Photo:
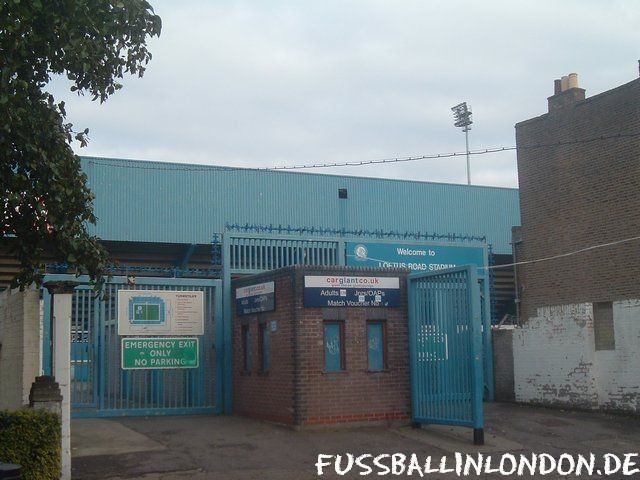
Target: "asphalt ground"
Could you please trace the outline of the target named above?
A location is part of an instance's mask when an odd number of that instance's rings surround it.
[[[407,467],[412,453],[417,455],[424,475],[426,457],[431,456],[434,463],[431,468],[437,468],[443,456],[448,458],[445,468],[454,467],[455,452],[476,458],[482,453],[484,461],[490,455],[497,463],[505,452],[516,456],[546,453],[557,460],[564,454],[589,456],[593,452],[600,474],[559,476],[556,471],[546,475],[506,475],[485,472],[481,475],[458,476],[456,472],[426,474],[424,478],[545,478],[609,478],[640,479],[640,472],[625,476],[622,469],[612,476],[605,476],[603,470],[605,454],[614,454],[624,462],[626,454],[638,454],[640,449],[640,418],[602,413],[561,410],[504,403],[485,404],[485,446],[473,446],[471,429],[439,426],[425,426],[419,430],[407,425],[362,426],[344,426],[298,431],[285,427],[232,416],[197,416],[133,417],[113,419],[73,419],[72,424],[72,474],[74,479],[228,479],[232,480],[262,479],[379,478],[384,470],[377,468],[368,476],[359,474],[367,471],[355,465],[345,476],[336,474],[333,463],[323,469],[323,475],[318,477],[316,465],[319,454],[342,455],[341,467],[346,468],[348,452],[355,457],[360,455],[405,454]],[[390,472],[383,478],[422,478],[414,469],[410,474],[396,475]],[[640,456],[629,457],[640,469]],[[391,467],[391,457],[386,457],[382,462]],[[365,462],[374,467],[370,456]],[[626,471],[633,472],[632,464]]]

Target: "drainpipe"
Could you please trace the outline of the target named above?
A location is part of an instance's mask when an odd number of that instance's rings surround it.
[[[521,227],[512,227],[512,240],[511,244],[512,248],[512,254],[514,266],[513,266],[515,289],[515,301],[514,299],[516,310],[516,323],[519,327],[521,325],[520,320],[520,286],[518,280],[517,267],[516,262],[517,264],[517,246],[522,243],[521,231]]]

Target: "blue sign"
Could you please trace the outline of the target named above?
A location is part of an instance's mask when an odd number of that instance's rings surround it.
[[[155,296],[134,296],[129,301],[129,320],[132,325],[142,325],[146,324],[151,325],[163,325],[165,322],[165,304],[162,298]]]
[[[399,277],[367,277],[324,275],[317,276],[304,276],[304,307],[392,307],[399,306],[401,301]]]
[[[275,310],[275,286],[273,281],[249,286],[236,288],[236,313],[239,315],[246,315]]]
[[[347,249],[346,262],[347,266],[358,266],[390,268],[407,268],[414,272],[433,272],[468,264],[474,264],[482,268],[485,264],[484,247],[478,247],[419,244],[383,243],[361,243],[349,242],[345,245]],[[479,275],[485,275],[485,270],[480,268]]]

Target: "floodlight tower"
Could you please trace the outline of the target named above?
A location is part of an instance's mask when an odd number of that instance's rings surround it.
[[[462,131],[465,132],[466,148],[467,170],[467,175],[468,185],[471,185],[470,172],[470,163],[469,140],[468,133],[471,128],[472,120],[472,113],[470,107],[468,107],[466,102],[463,102],[451,108],[454,113],[455,122],[453,126],[462,127]]]

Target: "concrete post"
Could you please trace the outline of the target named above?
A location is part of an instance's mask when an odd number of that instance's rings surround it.
[[[29,396],[29,407],[36,410],[44,410],[50,413],[54,413],[62,420],[62,397],[59,386],[52,376],[38,376],[32,384]]]
[[[32,384],[29,399],[29,406],[34,409],[39,410],[44,410],[61,416],[61,412],[62,394],[61,396],[59,385],[52,376],[38,376]]]
[[[54,376],[60,386],[62,396],[61,413],[62,424],[61,449],[61,480],[71,480],[70,418],[70,384],[71,380],[70,373],[71,362],[70,355],[70,345],[71,339],[70,335],[72,308],[72,293],[56,293],[54,297],[54,349],[54,364],[52,370]]]
[[[53,296],[53,316],[52,320],[53,340],[53,356],[52,373],[60,388],[60,392],[62,396],[61,409],[61,480],[71,480],[70,416],[71,360],[70,356],[71,336],[72,298],[73,290],[77,282],[60,282],[47,282],[45,286]]]

